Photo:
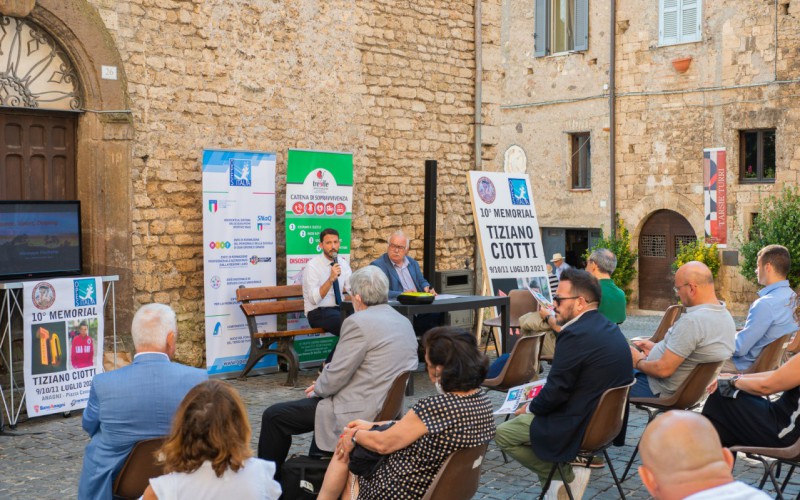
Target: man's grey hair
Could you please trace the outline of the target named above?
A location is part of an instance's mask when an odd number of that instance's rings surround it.
[[[157,348],[166,346],[167,336],[170,331],[174,332],[177,342],[177,331],[176,314],[170,306],[157,303],[153,303],[142,306],[135,314],[132,322],[131,331],[134,344],[137,350],[141,347],[148,347]]]
[[[617,266],[617,259],[614,253],[605,248],[601,248],[594,251],[589,257],[588,261],[595,263],[600,270],[600,271],[609,275],[613,273]]]
[[[367,306],[372,306],[387,303],[388,299],[389,284],[388,279],[384,272],[380,268],[370,265],[353,272],[350,278],[350,290],[353,295],[359,295],[363,303]]]
[[[391,245],[391,239],[397,236],[404,238],[406,242],[405,246],[406,250],[408,250],[410,245],[410,239],[402,230],[398,230],[391,233],[387,239],[387,244]]]

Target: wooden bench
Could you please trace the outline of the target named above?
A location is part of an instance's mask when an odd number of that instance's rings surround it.
[[[251,341],[251,345],[247,362],[238,378],[245,379],[248,373],[265,355],[274,354],[286,361],[288,371],[287,386],[295,386],[299,368],[299,358],[293,346],[294,336],[323,333],[326,331],[319,328],[312,328],[296,330],[267,332],[258,332],[257,318],[261,316],[291,313],[304,311],[302,285],[282,286],[243,288],[237,289],[236,297],[246,317]],[[277,341],[277,348],[273,349],[269,346]]]

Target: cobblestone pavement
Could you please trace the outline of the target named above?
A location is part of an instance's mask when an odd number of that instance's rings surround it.
[[[80,412],[75,412],[67,418],[58,415],[38,418],[19,423],[16,429],[0,434],[0,499],[50,499],[75,498],[84,450],[88,440],[80,425]],[[505,464],[496,445],[491,442],[483,467],[481,485],[474,499],[530,499],[538,496],[541,488],[530,472],[513,461]],[[254,428],[252,444],[256,448],[262,410],[272,403],[303,397],[302,390],[314,379],[315,371],[302,371],[297,389],[282,386],[286,374],[273,374],[249,377],[246,381],[230,381],[241,393],[247,405],[251,422]],[[633,409],[631,415],[627,443],[624,447],[610,449],[610,455],[616,470],[620,475],[646,423],[646,413]],[[589,486],[584,497],[601,499],[618,497],[609,468],[593,470]],[[656,316],[636,315],[631,317],[621,326],[627,337],[646,335],[654,331],[660,318]],[[762,471],[761,465],[740,456],[734,471],[737,478],[750,484],[757,484]],[[435,392],[424,373],[415,373],[416,395],[407,399],[407,406],[418,400]],[[650,498],[636,473],[622,484],[628,498]],[[310,443],[310,434],[295,438],[291,453],[306,453]],[[788,486],[787,497],[794,497],[800,490],[800,483],[796,482]],[[498,407],[504,395],[494,392],[490,396]]]

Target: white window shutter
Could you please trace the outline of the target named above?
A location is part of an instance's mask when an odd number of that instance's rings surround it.
[[[674,44],[680,42],[679,33],[679,0],[660,0],[659,33],[659,45],[665,45]]]
[[[536,0],[535,7],[535,34],[534,32],[535,57],[542,57],[548,55],[549,51],[549,25],[548,0]]]
[[[574,32],[573,49],[577,51],[583,51],[588,50],[589,20],[589,0],[575,0],[574,5],[574,21],[575,25]]]
[[[701,5],[701,0],[683,0],[681,8],[681,25],[680,42],[686,42],[701,41],[701,19],[700,15]]]

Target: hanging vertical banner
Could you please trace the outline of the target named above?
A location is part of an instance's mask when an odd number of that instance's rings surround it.
[[[276,155],[271,153],[218,150],[203,150],[203,208],[204,278],[206,357],[209,375],[236,374],[243,369],[247,359],[250,342],[246,319],[236,299],[236,288],[243,287],[276,286],[275,177]],[[263,358],[253,369],[276,366],[277,362],[274,354]],[[266,329],[276,329],[276,317],[259,318],[258,324]]]
[[[288,153],[286,199],[286,245],[287,285],[302,284],[302,273],[307,261],[321,253],[319,234],[324,228],[333,228],[339,232],[341,244],[338,258],[350,264],[350,252],[353,181],[353,154],[289,149]],[[329,334],[311,336],[299,336],[295,338],[294,346],[302,363],[323,361],[338,339]],[[287,328],[292,329],[308,328],[308,324],[303,314],[294,314],[289,317]]]
[[[725,248],[727,243],[727,217],[726,152],[725,148],[710,148],[704,149],[703,158],[704,198],[705,224],[705,243],[710,244],[717,243],[719,248]]]
[[[102,288],[102,278],[65,278],[42,281],[25,282],[23,290],[24,338],[24,370],[26,406],[29,417],[39,416],[85,408],[94,375],[103,371],[102,355],[104,334]]]
[[[539,292],[550,300],[554,291],[550,290],[538,221],[527,174],[496,172],[470,171],[468,175],[469,190],[484,273],[492,295],[506,295],[513,289],[526,289]],[[504,352],[510,352],[516,338],[502,340]]]

